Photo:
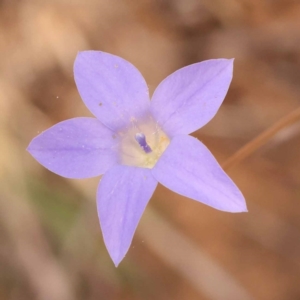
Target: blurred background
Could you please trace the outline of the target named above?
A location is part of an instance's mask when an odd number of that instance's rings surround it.
[[[78,51],[90,49],[106,51],[122,57],[133,63],[145,77],[151,93],[162,79],[180,67],[211,58],[235,58],[234,78],[228,94],[216,117],[206,126],[193,134],[205,143],[222,164],[242,147],[300,106],[300,2],[295,0],[28,0],[0,0],[0,240],[0,299],[25,300],[167,299],[240,300],[300,300],[300,124],[295,121],[283,128],[245,159],[226,170],[242,191],[247,201],[249,212],[241,214],[224,213],[180,196],[161,186],[157,189],[139,225],[130,249],[120,266],[115,268],[104,246],[96,212],[95,195],[99,178],[84,180],[68,180],[51,173],[36,162],[25,149],[33,137],[59,121],[80,116],[91,116],[80,99],[73,78],[73,63]]]

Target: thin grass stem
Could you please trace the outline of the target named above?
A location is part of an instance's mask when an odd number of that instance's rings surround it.
[[[300,118],[300,107],[286,115],[277,122],[268,128],[241,148],[235,153],[226,160],[222,165],[223,169],[227,171],[229,170],[244,160],[256,151],[265,144],[271,139],[280,131],[284,128],[289,126],[297,122]]]

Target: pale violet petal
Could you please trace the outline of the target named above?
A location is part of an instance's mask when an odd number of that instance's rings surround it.
[[[118,147],[118,140],[112,131],[103,125],[100,121],[95,118],[88,118],[82,117],[67,120],[59,123],[48,129],[40,134],[32,140],[27,149],[34,158],[45,167],[51,171],[59,175],[70,178],[86,178],[100,175],[107,171],[110,167],[117,163],[118,155],[117,151]]]
[[[97,195],[97,206],[100,223],[105,244],[110,255],[116,267],[124,257],[130,246],[135,230],[148,202],[152,195],[157,185],[157,181],[153,177],[149,169],[118,165],[109,170],[102,178],[99,185]]]
[[[170,137],[180,134],[188,134],[195,131],[203,126],[207,123],[214,117],[223,101],[232,79],[233,65],[233,59],[213,59],[193,64],[180,69],[175,72],[162,81],[155,91],[151,101],[151,110],[158,123]]]
[[[148,112],[150,104],[148,89],[147,85],[143,77],[137,69],[129,62],[117,56],[103,52],[97,51],[84,51],[78,53],[74,65],[74,75],[76,84],[79,92],[85,104],[94,115],[104,124],[110,129],[115,130],[126,127],[132,119],[138,119]]]
[[[177,193],[190,198],[201,202],[217,209],[230,212],[242,212],[247,211],[245,200],[241,192],[220,166],[211,153],[200,141],[193,137],[185,135],[178,135],[172,139],[170,144],[158,161],[152,170],[153,176],[163,185]]]

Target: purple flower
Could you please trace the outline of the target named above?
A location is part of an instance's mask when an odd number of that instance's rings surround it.
[[[156,187],[158,182],[177,193],[221,210],[231,212],[240,212],[247,211],[246,204],[243,196],[237,187],[221,168],[211,153],[200,141],[188,134],[202,127],[214,117],[226,94],[232,78],[233,60],[223,59],[215,59],[193,64],[176,71],[161,82],[150,101],[147,84],[137,69],[124,59],[107,53],[95,51],[85,51],[78,54],[74,67],[75,80],[80,94],[85,104],[97,118],[84,117],[67,120],[55,125],[34,138],[27,149],[35,159],[52,172],[68,178],[86,178],[104,174],[100,182],[97,193],[97,208],[105,244],[112,259],[117,267],[128,250],[138,223]]]

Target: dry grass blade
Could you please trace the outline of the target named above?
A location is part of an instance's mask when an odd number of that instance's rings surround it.
[[[177,271],[201,294],[205,295],[208,299],[217,300],[230,300],[234,299],[247,300],[255,299],[241,286],[241,284],[225,270],[211,257],[198,246],[194,244],[191,240],[179,232],[153,209],[148,208],[144,216],[144,222],[141,222],[137,232],[146,243],[149,248],[163,261]],[[218,283],[218,287],[216,289],[216,283]]]
[[[286,127],[292,125],[300,119],[300,107],[289,114],[285,116],[277,122],[248,143],[239,150],[223,163],[222,166],[226,171],[230,169],[248,157],[266,143],[272,138],[281,130]]]

